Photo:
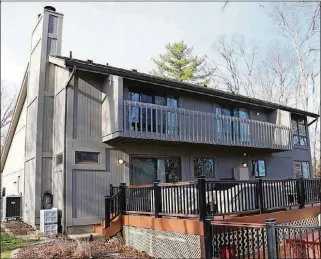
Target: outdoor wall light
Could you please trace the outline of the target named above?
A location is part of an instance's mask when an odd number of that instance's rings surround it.
[[[123,164],[124,162],[124,160],[123,159],[119,159],[118,162],[119,164]]]
[[[244,168],[247,167],[247,163],[246,162],[242,162],[242,165]]]
[[[244,156],[247,156],[247,153],[244,153]]]
[[[258,111],[256,115],[259,116],[260,114]]]

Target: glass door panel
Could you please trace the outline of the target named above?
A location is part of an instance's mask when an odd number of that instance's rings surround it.
[[[155,180],[156,164],[156,159],[154,158],[132,158],[131,161],[131,184],[135,185],[142,184],[149,184],[153,183],[156,179]]]

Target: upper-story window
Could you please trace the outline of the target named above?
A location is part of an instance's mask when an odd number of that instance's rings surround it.
[[[238,121],[230,121],[223,118],[223,119],[218,121],[217,126],[217,130],[218,138],[226,137],[230,139],[236,139],[241,141],[246,142],[250,140],[250,129],[249,125],[246,121],[242,120]],[[242,119],[249,119],[249,113],[247,109],[243,108],[232,108],[220,107],[220,106],[216,108],[216,114],[221,115],[234,117]]]
[[[291,124],[292,128],[293,136],[293,145],[296,146],[306,146],[308,145],[307,138],[307,131],[306,120],[302,118],[292,118]]]

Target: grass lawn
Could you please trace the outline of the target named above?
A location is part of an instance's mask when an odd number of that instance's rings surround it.
[[[24,239],[12,236],[2,231],[1,232],[1,259],[10,258],[10,255],[11,251],[17,248],[25,246],[25,245],[37,242],[39,240],[32,240]]]

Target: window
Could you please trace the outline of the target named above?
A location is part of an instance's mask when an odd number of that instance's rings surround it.
[[[58,154],[56,157],[56,165],[59,165],[63,163],[63,154],[61,153],[62,154]]]
[[[94,152],[80,151],[76,151],[75,156],[75,163],[78,164],[87,163],[92,164],[92,163],[96,164],[99,163],[99,159],[100,153],[98,152]]]
[[[301,177],[308,178],[310,177],[310,173],[309,162],[305,161],[294,161],[294,165],[295,175],[297,177]]]
[[[291,125],[293,133],[293,145],[296,146],[306,146],[308,145],[307,140],[307,133],[306,128],[307,130],[306,124],[306,120],[304,119],[293,119],[292,117]]]
[[[214,172],[214,159],[212,158],[195,158],[194,161],[194,174],[195,178],[199,176],[214,177],[215,177]]]
[[[266,175],[266,170],[265,161],[263,160],[256,160],[252,161],[252,172],[253,176],[258,177],[265,177]]]
[[[180,158],[158,158],[136,157],[131,158],[131,184],[150,184],[157,180],[168,183],[175,182],[179,182],[181,179],[180,162]]]

